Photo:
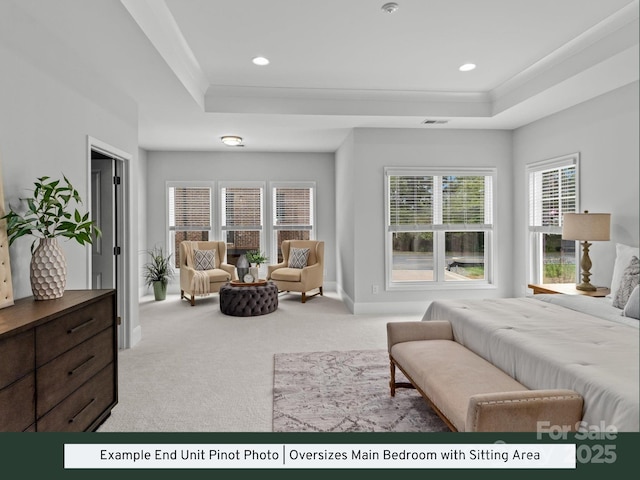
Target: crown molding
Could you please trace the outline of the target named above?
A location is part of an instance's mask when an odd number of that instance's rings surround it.
[[[303,114],[312,115],[356,115],[379,116],[487,116],[491,114],[491,104],[489,95],[484,92],[444,92],[338,89],[318,89],[275,87],[251,87],[211,85],[205,96],[205,111],[215,113]]]
[[[489,92],[494,104],[494,113],[498,113],[527,99],[588,70],[597,65],[638,44],[638,0],[634,1],[559,48]]]
[[[164,0],[120,0],[131,16],[151,42],[189,93],[200,107],[204,109],[204,98],[209,82]]]

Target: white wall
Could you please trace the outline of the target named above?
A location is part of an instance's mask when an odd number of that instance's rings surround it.
[[[353,311],[352,300],[355,296],[355,273],[352,260],[355,254],[355,240],[356,234],[354,220],[355,216],[354,209],[354,191],[352,187],[355,183],[354,150],[354,136],[351,132],[336,153],[336,169],[335,173],[336,205],[335,217],[336,221],[336,249],[337,289],[350,310]]]
[[[511,265],[512,253],[512,197],[511,135],[509,131],[425,129],[355,129],[353,143],[353,155],[345,154],[345,162],[351,157],[352,181],[342,181],[338,193],[345,201],[353,203],[353,215],[339,225],[338,238],[346,244],[353,225],[355,247],[353,256],[341,258],[344,278],[355,278],[354,295],[346,301],[355,313],[372,313],[384,311],[421,313],[432,299],[463,296],[468,297],[488,297],[509,296],[512,291]],[[384,170],[386,166],[481,167],[497,167],[497,183],[494,197],[497,204],[494,286],[487,289],[464,289],[404,291],[385,291],[385,265]],[[379,285],[380,294],[372,294],[372,285]]]
[[[147,293],[146,287],[143,280],[143,265],[146,260],[145,252],[148,247],[147,234],[147,214],[148,210],[147,197],[147,181],[139,181],[137,190],[138,212],[138,242],[136,256],[138,260],[138,266],[137,270],[140,279],[138,292],[140,297]],[[137,166],[138,174],[138,178],[145,179],[148,177],[148,154],[146,150],[140,148],[138,151],[138,161]]]
[[[514,157],[515,213],[513,238],[523,251],[527,241],[526,164],[575,152],[580,153],[580,211],[587,210],[594,213],[611,213],[611,242],[594,242],[589,252],[593,263],[591,281],[593,285],[609,286],[615,258],[615,242],[637,246],[639,239],[639,87],[638,81],[626,86],[516,130],[513,136]],[[514,279],[517,294],[523,294],[527,283],[526,258],[521,254],[516,254],[513,259]]]
[[[325,285],[334,283],[336,278],[335,255],[335,182],[334,154],[326,153],[262,153],[226,152],[185,152],[149,151],[147,171],[147,249],[157,244],[166,245],[167,236],[166,187],[167,181],[264,181],[268,187],[268,181],[316,181],[316,238],[325,241]],[[214,225],[214,236],[219,233]],[[215,205],[219,209],[219,202],[216,198]]]
[[[0,145],[4,182],[5,204],[17,206],[19,198],[27,195],[37,177],[45,175],[56,177],[66,174],[84,200],[83,209],[89,209],[88,184],[90,163],[88,157],[88,135],[132,155],[134,165],[137,160],[137,106],[127,97],[103,81],[80,63],[74,63],[73,54],[37,24],[9,4],[0,3],[0,100]],[[76,243],[62,241],[61,245],[66,257],[68,274],[66,289],[90,289],[90,247],[83,247]],[[15,299],[31,296],[29,270],[31,237],[18,239],[10,249],[12,279]],[[137,169],[129,167],[130,198],[129,241],[135,247],[138,241],[137,196],[130,193],[137,191]],[[138,268],[136,263],[129,275],[130,296],[133,300],[128,307],[128,316],[132,326],[138,325]]]

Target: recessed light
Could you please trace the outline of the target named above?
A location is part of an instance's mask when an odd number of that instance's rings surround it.
[[[242,146],[242,137],[236,136],[223,136],[222,135],[221,140],[225,145],[230,146]]]
[[[253,58],[252,61],[255,65],[261,66],[265,66],[269,64],[270,62],[267,58],[260,56]]]
[[[476,68],[476,65],[472,63],[466,63],[468,64],[464,64],[459,67],[459,70],[465,72],[473,70]]]

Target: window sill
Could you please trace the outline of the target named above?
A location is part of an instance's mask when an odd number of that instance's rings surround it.
[[[457,282],[437,283],[433,282],[429,283],[425,282],[407,282],[400,284],[392,284],[386,285],[385,291],[420,291],[471,290],[494,290],[498,288],[495,284],[491,284],[486,282]]]

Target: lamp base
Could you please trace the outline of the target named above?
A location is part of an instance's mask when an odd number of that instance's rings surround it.
[[[596,287],[591,284],[587,282],[583,282],[581,283],[576,285],[576,289],[578,290],[585,291],[596,291],[597,289],[597,287]]]

